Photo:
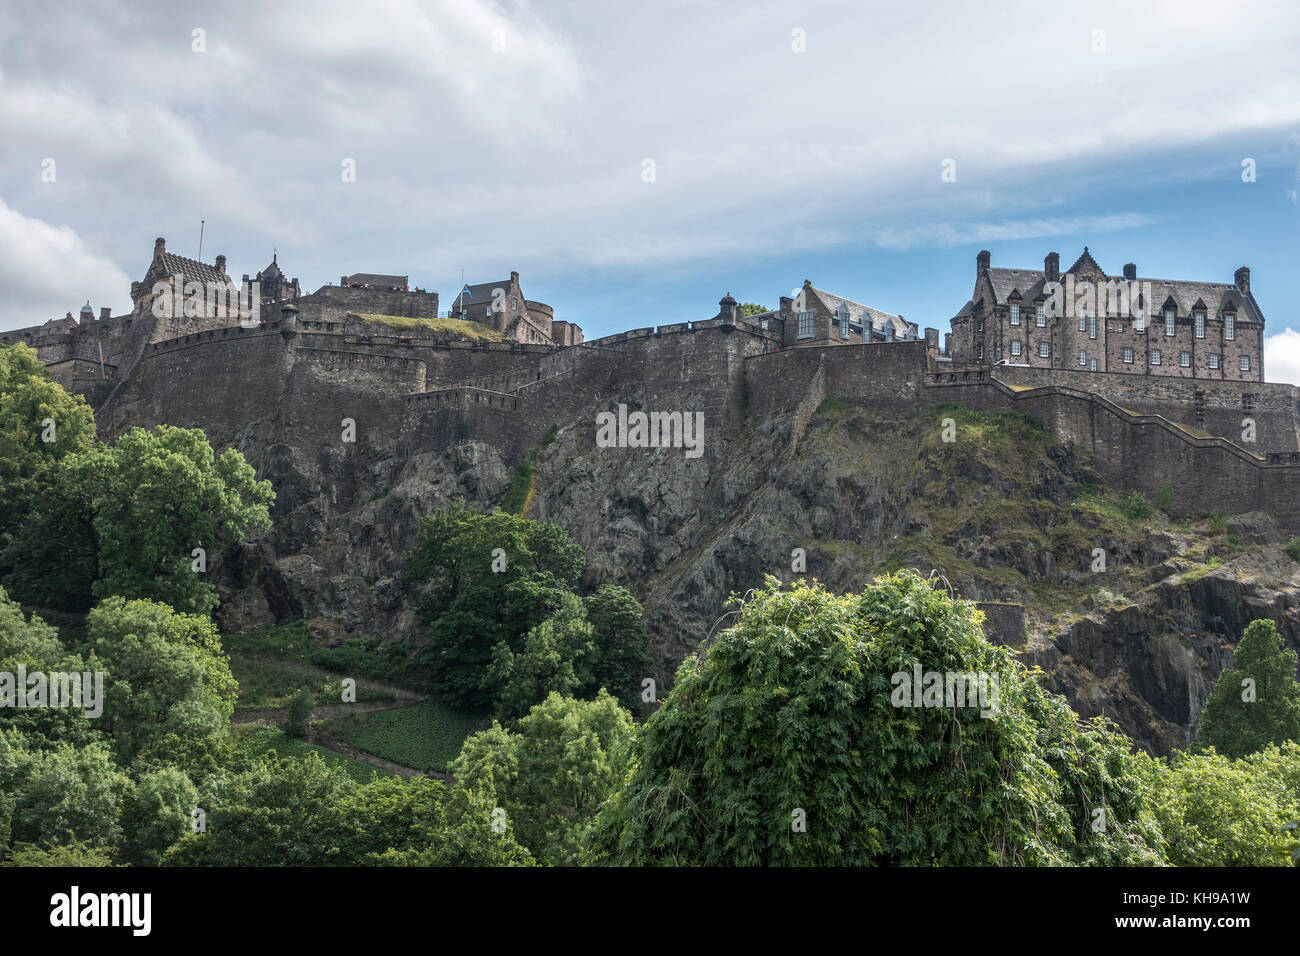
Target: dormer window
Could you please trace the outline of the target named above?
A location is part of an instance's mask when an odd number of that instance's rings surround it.
[[[1174,309],[1168,307],[1164,310],[1165,332],[1165,337],[1173,337],[1175,334],[1175,321],[1176,313]]]
[[[1133,311],[1134,324],[1134,332],[1141,333],[1146,331],[1146,319],[1140,295],[1138,301]]]
[[[1020,307],[1018,303],[1011,303],[1009,307],[1010,311],[1010,324],[1017,327],[1020,323]]]
[[[850,332],[850,316],[847,307],[842,304],[837,311],[837,317],[839,325],[841,339],[848,339]]]
[[[1225,338],[1231,340],[1235,340],[1235,314],[1231,312],[1224,313],[1225,331]]]
[[[1205,321],[1206,319],[1204,311],[1198,311],[1194,314],[1195,326],[1195,338],[1205,338]]]

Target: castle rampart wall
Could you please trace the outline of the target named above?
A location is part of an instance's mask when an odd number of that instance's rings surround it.
[[[1009,384],[1034,386],[1059,385],[1099,394],[1134,412],[1156,415],[1241,443],[1244,417],[1255,419],[1256,440],[1254,450],[1260,453],[1298,451],[1300,447],[1297,425],[1300,421],[1300,390],[1288,384],[1200,379],[1180,379],[1175,377],[999,366],[992,369],[994,377]]]
[[[366,289],[325,286],[310,295],[300,298],[296,303],[302,318],[315,320],[342,321],[348,313],[392,315],[406,317],[437,317],[439,300],[437,292],[395,292],[376,289]]]

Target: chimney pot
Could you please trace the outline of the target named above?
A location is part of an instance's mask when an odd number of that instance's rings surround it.
[[[166,252],[165,242],[165,238],[159,236],[155,241],[155,257],[162,255]]]
[[[990,268],[991,254],[988,250],[982,250],[977,255],[977,280],[986,270]]]
[[[226,274],[226,255],[217,255],[215,261],[216,270],[222,275]]]

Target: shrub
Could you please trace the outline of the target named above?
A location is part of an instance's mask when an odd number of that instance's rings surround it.
[[[1293,537],[1287,542],[1286,549],[1291,558],[1295,561],[1300,562],[1300,538]]]
[[[1123,512],[1129,518],[1135,520],[1142,520],[1150,517],[1153,513],[1153,507],[1146,497],[1140,492],[1134,492],[1123,501]]]
[[[1156,506],[1159,510],[1168,514],[1172,505],[1173,495],[1173,490],[1171,484],[1167,482],[1158,487],[1156,498]]]
[[[314,696],[309,689],[303,688],[297,692],[291,700],[288,708],[284,729],[285,733],[291,736],[299,738],[303,737],[306,732],[307,721],[314,706]]]

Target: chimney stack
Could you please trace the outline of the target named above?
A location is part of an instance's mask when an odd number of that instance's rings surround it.
[[[1125,264],[1123,268],[1123,275],[1125,279],[1131,281],[1136,280],[1136,265],[1130,262]]]
[[[1235,283],[1239,290],[1244,294],[1250,294],[1250,267],[1242,266],[1235,271],[1234,276]]]
[[[217,255],[215,261],[216,272],[224,276],[226,273],[226,255]]]
[[[1060,260],[1059,253],[1050,251],[1044,260],[1044,273],[1047,281],[1059,281],[1059,271]]]
[[[155,239],[155,250],[154,255],[156,259],[166,252],[165,240],[162,236]]]
[[[111,309],[108,307],[101,307],[100,314],[100,321],[105,321],[111,318]]]
[[[991,255],[988,250],[982,250],[977,255],[977,279],[990,267]]]

